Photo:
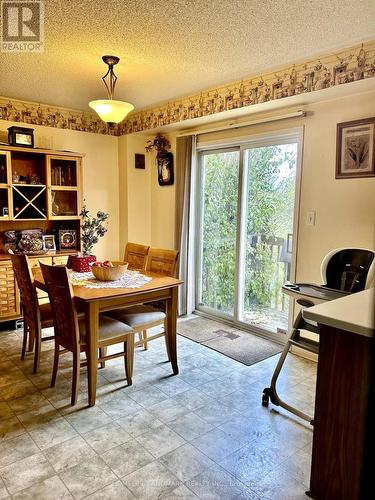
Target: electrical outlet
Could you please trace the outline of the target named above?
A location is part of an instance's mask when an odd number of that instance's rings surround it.
[[[309,226],[315,226],[316,214],[316,212],[314,211],[309,211],[308,213],[307,211],[307,215],[306,224]]]

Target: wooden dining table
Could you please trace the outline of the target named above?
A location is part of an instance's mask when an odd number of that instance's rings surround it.
[[[108,311],[155,301],[165,301],[166,305],[165,333],[168,353],[174,376],[178,374],[176,331],[178,288],[183,282],[175,278],[145,273],[143,274],[153,279],[137,288],[90,288],[80,285],[73,285],[74,297],[78,309],[85,312],[86,331],[88,332],[87,339],[88,348],[87,353],[88,381],[88,392],[89,406],[95,406],[98,362],[98,346],[99,314]],[[47,290],[42,275],[39,271],[35,276],[35,286],[40,289]]]

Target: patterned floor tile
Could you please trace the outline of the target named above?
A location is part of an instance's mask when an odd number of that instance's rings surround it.
[[[153,461],[154,457],[142,446],[134,439],[127,442],[120,446],[111,449],[101,455],[102,458],[118,477],[122,477],[135,471]]]
[[[45,458],[42,453],[38,453],[26,458],[25,458],[10,465],[0,469],[0,476],[3,480],[6,487],[11,494],[16,493],[48,478],[54,475],[55,473],[53,469]]]
[[[141,435],[136,438],[138,442],[148,450],[154,457],[158,458],[167,453],[175,449],[184,444],[185,444],[185,440],[171,429],[165,425],[161,425],[161,426],[153,430],[151,430]]]
[[[132,494],[128,488],[120,481],[115,481],[102,489],[84,498],[87,500],[135,500],[136,497]]]
[[[165,465],[177,478],[184,482],[194,477],[205,469],[213,466],[214,462],[205,455],[189,444],[186,444],[161,457],[159,461]]]
[[[121,481],[129,488],[138,499],[153,500],[157,498],[161,498],[179,486],[180,482],[166,467],[158,462],[151,462],[151,463],[127,476]]]
[[[64,484],[58,476],[53,476],[47,479],[21,491],[13,496],[13,500],[49,500],[53,497],[54,500],[73,500],[73,496],[69,492]]]
[[[96,454],[92,448],[87,444],[81,436],[75,437],[45,450],[45,455],[55,470],[58,473],[76,465],[90,458],[95,458]]]
[[[89,445],[98,453],[103,453],[110,449],[122,444],[127,441],[132,440],[130,434],[122,427],[117,423],[109,424],[81,435]]]
[[[64,471],[65,472],[60,473],[60,477],[74,497],[78,500],[83,498],[115,481],[117,478],[111,470],[100,457],[96,456]]]

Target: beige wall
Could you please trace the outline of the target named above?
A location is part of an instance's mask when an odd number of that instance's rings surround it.
[[[119,148],[119,173],[120,213],[120,255],[123,255],[124,247],[127,241],[137,242],[143,244],[151,244],[151,184],[152,158],[150,154],[145,153],[145,146],[147,141],[150,137],[135,134],[130,136],[123,136],[118,138]],[[135,169],[135,153],[145,154],[145,169]]]
[[[159,186],[154,152],[145,153],[146,142],[154,138],[153,136],[134,134],[119,138],[119,169],[120,191],[120,251],[122,253],[126,240],[163,248],[174,248],[174,200],[175,186]],[[134,153],[146,154],[146,169],[142,170],[134,168]],[[175,137],[168,136],[171,141],[171,151],[175,154]]]
[[[34,125],[35,146],[61,150],[69,150],[86,154],[83,163],[83,191],[87,204],[88,209],[93,212],[102,210],[110,214],[108,232],[94,248],[95,255],[100,259],[110,258],[111,259],[118,259],[119,237],[119,200],[118,177],[118,138],[114,137],[77,131],[58,129]],[[5,140],[7,128],[13,125],[21,125],[16,123],[0,120],[0,140]]]
[[[174,238],[175,210],[175,184],[171,186],[159,186],[157,172],[157,167],[154,161],[155,155],[153,159],[151,182],[151,244],[153,247],[173,249],[175,245]],[[171,143],[171,151],[174,156],[174,163],[176,156],[175,150],[176,144],[176,137],[166,134]]]

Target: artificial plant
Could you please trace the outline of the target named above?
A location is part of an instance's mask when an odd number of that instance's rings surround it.
[[[106,232],[108,231],[108,227],[106,222],[109,218],[109,214],[102,211],[97,212],[96,216],[91,216],[89,211],[88,211],[85,202],[80,213],[81,219],[81,224],[82,236],[81,236],[83,255],[86,256],[91,255],[92,249],[95,244],[98,243],[100,237],[103,237]]]

